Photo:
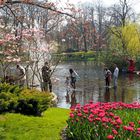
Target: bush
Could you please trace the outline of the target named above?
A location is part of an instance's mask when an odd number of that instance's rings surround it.
[[[75,106],[77,107],[71,111],[69,120],[67,122],[68,125],[66,130],[68,138],[72,140],[100,140],[113,139],[120,140],[124,140],[128,139],[132,140],[136,140],[140,139],[140,115],[139,117],[140,111],[140,104],[136,103],[128,104],[127,104],[119,102],[115,103],[94,103],[96,104],[91,103],[86,105],[82,107],[79,105]]]
[[[22,87],[21,89],[20,87],[16,85],[12,85],[5,83],[1,83],[0,86],[0,94],[2,92],[6,92],[7,93],[8,92],[13,94],[20,95],[18,94],[22,91]]]
[[[7,93],[4,92],[0,93],[0,113],[7,112],[14,112],[15,109],[17,104],[17,100],[18,98],[14,95],[10,93]]]
[[[33,90],[25,89],[21,92],[20,98],[18,99],[18,103],[17,107],[16,112],[19,112],[23,114],[32,115],[38,115],[40,116],[42,112],[46,110],[49,106],[50,108],[52,101],[51,103],[52,95],[48,93],[45,93],[44,91],[44,93],[34,89]]]
[[[53,98],[51,94],[39,91],[40,90],[32,89],[34,90],[26,89],[22,89],[17,86],[10,85],[3,83],[5,84],[0,84],[0,113],[9,112],[15,112],[24,114],[29,115],[36,115],[40,116],[42,112],[46,110],[48,107],[52,105],[52,98]]]

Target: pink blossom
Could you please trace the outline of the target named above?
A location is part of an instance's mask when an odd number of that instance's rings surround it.
[[[115,115],[111,112],[108,114],[113,117]]]
[[[119,118],[117,119],[116,120],[117,124],[122,124],[122,120]]]
[[[93,122],[93,119],[92,118],[88,118],[89,122]]]
[[[86,109],[82,111],[86,114],[87,114],[90,112]]]
[[[96,121],[101,121],[101,118],[95,118]]]
[[[119,119],[121,117],[117,116],[114,116],[114,119]]]
[[[74,114],[72,113],[70,113],[70,117],[73,118],[74,118]]]
[[[94,116],[95,115],[91,114],[90,113],[89,118],[93,118]]]
[[[99,117],[104,117],[105,116],[105,112],[101,112],[103,113],[99,113],[98,116]]]
[[[111,140],[114,139],[113,135],[109,135],[108,134],[107,139]]]
[[[123,130],[134,131],[134,128],[130,126],[124,126],[123,128],[125,129]]]
[[[117,135],[119,133],[114,129],[112,130],[113,134]]]
[[[108,118],[104,117],[102,118],[102,122],[109,122]]]
[[[117,130],[118,129],[121,127],[118,125],[115,126]]]
[[[134,127],[135,123],[134,125],[134,122],[129,122],[129,125],[132,127]]]
[[[78,113],[77,116],[81,117],[82,115],[82,113]]]

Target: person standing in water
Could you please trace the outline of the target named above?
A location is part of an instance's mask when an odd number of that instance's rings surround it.
[[[18,64],[16,68],[17,68],[17,74],[18,78],[17,76],[17,81],[19,86],[24,87],[25,85],[26,79],[26,75],[24,67]]]
[[[111,71],[107,68],[105,68],[105,77],[106,87],[108,87],[109,89],[111,79],[111,75],[112,75]]]
[[[71,85],[75,90],[76,86],[76,78],[78,75],[73,69],[69,69],[70,77],[69,75],[70,79],[70,83]]]
[[[119,73],[119,69],[115,63],[114,65],[114,69],[115,67],[113,74],[113,80],[114,88],[118,87],[117,86],[117,82]]]

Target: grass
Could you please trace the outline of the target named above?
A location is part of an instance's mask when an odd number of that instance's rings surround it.
[[[20,114],[18,114],[8,113],[4,115],[0,115],[0,140],[59,140],[61,139],[60,134],[61,130],[66,126],[66,121],[68,118],[69,114],[69,110],[65,109],[55,108],[50,108],[46,111],[45,111],[42,117],[25,116]]]

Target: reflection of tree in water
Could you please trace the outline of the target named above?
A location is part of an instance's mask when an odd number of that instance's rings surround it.
[[[134,74],[133,73],[129,73],[128,77],[129,79],[129,85],[132,85],[133,84]]]
[[[117,87],[115,87],[114,90],[114,102],[117,102]]]
[[[78,91],[79,92],[82,92],[78,94],[78,97],[81,98],[82,104],[85,104],[89,102],[89,100],[92,100],[93,99],[94,89],[95,85],[94,87],[94,75],[93,77],[94,73],[94,69],[92,69],[93,65],[93,63],[89,62],[84,62],[80,63],[82,64],[82,69],[80,69],[81,74],[80,72],[79,74],[81,78],[80,77],[80,81],[77,81],[77,85],[78,83],[80,88],[81,85],[81,87],[80,91]],[[77,91],[76,89],[76,94],[77,92]]]
[[[71,100],[70,104],[71,102],[71,107],[75,107],[77,103],[76,97],[76,93],[75,90],[73,90],[71,96]]]
[[[76,91],[73,89],[71,92],[70,90],[68,91],[67,89],[66,93],[66,97],[65,95],[66,100],[67,101],[65,102],[70,104],[70,108],[75,107],[77,103],[76,95]]]
[[[65,95],[66,99],[66,103],[70,103],[69,91],[67,89],[66,91],[66,97]]]
[[[122,90],[121,95],[121,101],[124,102],[125,102],[125,98],[126,84],[126,73],[122,73],[122,78],[121,83],[120,87],[121,85],[121,92]]]
[[[103,78],[104,80],[103,70],[102,65],[97,63],[95,65],[95,70],[94,68],[96,75],[95,76],[97,80],[96,84],[99,95],[98,97],[98,101],[101,102],[101,95],[102,87],[102,83],[101,82]]]

